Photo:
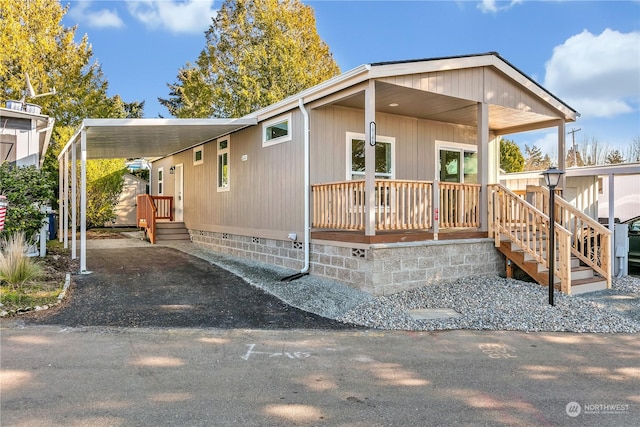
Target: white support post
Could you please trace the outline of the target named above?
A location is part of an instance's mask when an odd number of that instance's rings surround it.
[[[564,120],[560,120],[558,123],[558,147],[557,145],[558,153],[558,169],[562,171],[566,171],[565,146],[566,137],[565,124]],[[566,174],[562,174],[559,185],[564,194],[566,187]]]
[[[64,199],[63,204],[64,216],[60,218],[63,223],[64,232],[63,239],[65,249],[69,249],[69,238],[68,240],[69,232],[69,153],[67,149],[64,155]]]
[[[477,112],[477,120],[478,166],[478,181],[481,185],[479,205],[480,231],[488,231],[488,193],[487,186],[489,183],[489,127],[488,123],[489,117],[488,104],[479,102]]]
[[[72,259],[77,259],[77,188],[77,160],[76,147],[77,143],[73,142],[71,146],[71,152],[72,156],[71,165],[71,214],[71,245]]]
[[[81,200],[80,203],[80,274],[87,274],[86,259],[86,213],[87,209],[86,178],[87,166],[86,168],[87,156],[87,147],[86,130],[81,131],[81,192],[80,196]]]
[[[375,209],[376,205],[375,190],[375,140],[376,136],[375,107],[375,80],[369,80],[367,88],[365,90],[365,172],[365,192],[366,196],[365,217],[365,236],[375,236]],[[370,144],[373,140],[374,144]]]
[[[58,160],[59,164],[59,186],[58,193],[59,197],[58,202],[58,241],[61,242],[63,241],[63,225],[62,221],[64,210],[63,212],[64,196],[64,160],[65,159],[61,158]]]

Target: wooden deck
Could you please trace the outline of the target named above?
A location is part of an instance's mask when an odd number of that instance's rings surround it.
[[[317,240],[334,241],[347,243],[368,244],[400,243],[409,242],[434,241],[434,233],[424,230],[381,231],[377,232],[375,236],[367,236],[361,231],[353,231],[337,230],[333,231],[325,230],[311,231],[311,238]],[[455,229],[441,229],[437,236],[437,240],[450,240],[480,238],[488,238],[488,232],[467,229],[463,230]]]

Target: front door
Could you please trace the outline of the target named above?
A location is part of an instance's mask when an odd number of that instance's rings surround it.
[[[175,178],[174,187],[175,191],[174,202],[175,210],[174,217],[174,221],[181,222],[184,220],[183,215],[184,199],[183,195],[184,191],[183,176],[183,163],[175,166],[174,180]]]

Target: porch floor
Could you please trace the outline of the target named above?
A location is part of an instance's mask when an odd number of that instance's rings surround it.
[[[434,233],[426,230],[381,231],[377,231],[375,236],[366,236],[363,231],[337,230],[316,230],[311,232],[311,239],[345,242],[347,243],[370,244],[395,243],[407,242],[434,241]],[[442,229],[438,232],[437,239],[442,240],[470,239],[475,238],[488,238],[488,232],[475,229],[452,229]]]

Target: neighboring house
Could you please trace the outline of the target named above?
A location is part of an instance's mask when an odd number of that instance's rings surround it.
[[[114,211],[114,217],[112,221],[105,223],[105,226],[126,227],[137,227],[136,214],[136,202],[139,195],[147,194],[148,190],[148,182],[140,177],[128,173],[123,176],[123,188]]]
[[[41,114],[39,106],[32,104],[26,104],[16,101],[6,101],[7,108],[0,108],[0,157],[2,162],[7,161],[18,166],[31,166],[42,167],[49,143],[55,119]]]
[[[568,168],[565,172],[565,185],[562,189],[563,198],[591,217],[600,219],[601,223],[608,223],[609,217],[615,218],[615,222],[622,222],[640,215],[640,163],[623,163],[621,164],[578,167]],[[525,172],[504,174],[500,175],[500,181],[510,189],[521,194],[525,194],[528,186],[544,186],[544,181],[540,171]]]
[[[546,265],[545,252],[512,229],[517,219],[504,213],[524,209],[518,204],[521,199],[499,186],[499,141],[502,136],[531,130],[553,128],[558,132],[558,153],[565,150],[565,125],[576,120],[577,112],[494,52],[486,54],[364,65],[239,119],[173,120],[147,119],[115,121],[87,120],[62,153],[59,161],[64,162],[70,153],[85,151],[91,156],[110,155],[157,157],[152,161],[150,205],[159,209],[158,201],[170,198],[174,207],[162,216],[184,224],[195,244],[213,250],[338,280],[374,294],[387,294],[444,280],[506,273],[505,257],[515,259],[514,248],[503,245],[503,239],[519,245],[541,265]],[[556,271],[562,291],[571,293],[568,253],[580,252],[575,236],[563,234],[558,237],[560,252]],[[536,234],[547,233],[548,219],[543,211],[527,211]],[[595,264],[607,286],[610,280],[607,255]],[[140,222],[146,229],[153,220],[145,218]],[[549,282],[539,273],[535,280]],[[133,153],[125,154],[125,144]]]

